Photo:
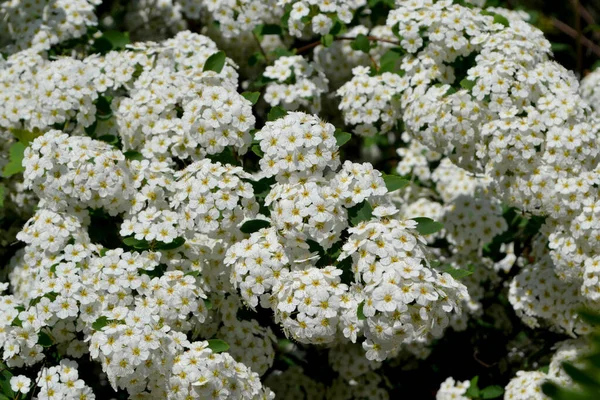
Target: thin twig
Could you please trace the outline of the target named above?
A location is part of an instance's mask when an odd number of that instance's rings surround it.
[[[254,32],[252,32],[252,34],[258,46],[261,53],[265,59],[266,62],[269,63],[269,59],[263,47],[262,46],[260,41],[256,33]]]
[[[574,39],[576,39],[578,35],[576,30],[571,27],[563,22],[553,17],[552,20],[553,25],[562,32]],[[584,36],[582,36],[581,41],[582,45],[586,47],[592,51],[596,56],[600,57],[600,47]]]
[[[579,0],[572,0],[572,2],[575,14],[575,29],[577,33],[576,43],[576,47],[577,61],[576,59],[577,66],[577,70],[582,77],[583,75],[583,62],[582,39],[583,35],[581,25],[581,17],[580,13]]]
[[[579,11],[581,15],[581,17],[585,20],[587,24],[591,25],[595,25],[596,23],[594,18],[588,10],[579,2]]]

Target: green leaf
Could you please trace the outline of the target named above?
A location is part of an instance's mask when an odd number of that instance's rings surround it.
[[[121,32],[114,30],[110,30],[105,32],[98,38],[94,41],[93,48],[94,51],[102,53],[107,53],[112,50],[124,49],[130,42],[129,32]]]
[[[208,58],[204,64],[203,71],[215,71],[216,73],[220,73],[225,65],[226,57],[225,53],[222,51],[218,51],[220,52],[215,53]]]
[[[418,232],[422,235],[427,235],[435,233],[443,229],[443,224],[435,221],[429,218],[423,217],[411,218],[418,223],[416,228]]]
[[[584,310],[579,310],[578,313],[581,319],[587,323],[594,326],[600,326],[600,314],[597,313],[592,311],[583,309]]]
[[[263,228],[266,228],[270,226],[270,222],[265,220],[257,219],[253,220],[251,220],[244,222],[240,228],[241,232],[249,234],[256,232]]]
[[[499,14],[490,11],[484,10],[480,12],[482,13],[481,14],[489,16],[492,16],[493,18],[494,23],[498,23],[503,25],[507,28],[510,24],[507,18]]]
[[[11,127],[10,131],[18,140],[26,146],[32,141],[43,134],[43,132],[37,128],[36,128],[32,131],[25,130],[21,129],[12,129]]]
[[[399,176],[395,175],[384,175],[383,178],[384,181],[388,192],[392,192],[396,190],[401,189],[409,185],[410,181]]]
[[[292,56],[296,54],[296,49],[290,50],[286,48],[280,47],[274,50],[269,53],[272,54],[277,58],[278,58],[286,56]]]
[[[4,207],[4,201],[6,194],[6,187],[2,184],[0,184],[0,208]]]
[[[507,27],[510,25],[509,20],[505,17],[499,14],[495,14],[494,17],[494,21],[495,23],[499,23]]]
[[[4,166],[3,173],[3,177],[9,177],[24,171],[22,164],[25,148],[26,148],[24,144],[20,142],[16,142],[11,145],[9,152],[9,162]]]
[[[158,250],[171,250],[177,248],[181,246],[185,243],[185,239],[182,237],[178,237],[172,240],[172,242],[168,243],[157,241],[155,247]]]
[[[470,398],[474,398],[479,397],[479,393],[478,382],[479,377],[475,375],[475,377],[471,379],[469,387],[465,393],[465,396]]]
[[[10,372],[7,368],[5,364],[0,364],[3,370],[0,376],[0,392],[4,395],[11,399],[15,399],[15,394],[11,387],[10,382],[11,377],[14,375]]]
[[[502,387],[495,385],[491,386],[489,386],[481,390],[480,396],[484,399],[493,399],[499,397],[504,393],[504,389]]]
[[[118,145],[118,140],[117,136],[113,135],[103,135],[97,138],[97,139],[101,141],[103,141],[112,145]]]
[[[364,305],[364,301],[358,305],[357,312],[357,316],[358,320],[365,320],[366,318],[363,311]]]
[[[445,272],[452,276],[455,279],[460,279],[467,276],[471,275],[475,271],[470,271],[468,270],[450,267],[449,267],[441,271]]]
[[[120,32],[115,30],[111,30],[103,33],[102,37],[106,38],[111,44],[113,50],[120,49],[124,49],[128,43],[130,45],[130,38],[128,32]]]
[[[331,28],[329,32],[330,35],[336,36],[346,31],[346,27],[344,23],[336,17],[335,16],[335,21]]]
[[[381,57],[380,62],[380,66],[379,73],[388,72],[399,72],[399,62],[404,51],[400,48],[394,48],[389,50]]]
[[[52,339],[51,338],[47,333],[42,331],[38,335],[38,344],[39,344],[43,347],[49,347],[53,345],[54,344]]]
[[[144,159],[143,155],[139,152],[131,150],[124,152],[126,159],[132,160],[136,160],[140,161]]]
[[[106,316],[102,316],[98,318],[97,319],[92,325],[92,328],[97,331],[99,331],[100,330],[111,322]]]
[[[250,56],[248,60],[248,64],[249,66],[253,66],[257,64],[261,61],[265,61],[265,58],[261,52],[255,52]]]
[[[251,102],[252,105],[255,105],[257,102],[260,96],[260,92],[246,92],[246,91],[242,93],[242,96],[246,99]]]
[[[334,135],[336,139],[337,145],[339,147],[343,146],[346,143],[352,138],[352,134],[345,132],[340,131],[342,130],[337,130]]]
[[[362,222],[370,220],[372,217],[372,208],[369,202],[363,200],[363,202],[349,209],[348,208],[348,213],[352,226],[356,226]]]
[[[209,339],[208,342],[208,346],[212,351],[214,353],[218,353],[226,351],[231,347],[224,341],[219,339]]]
[[[145,250],[150,248],[148,241],[135,239],[135,237],[131,236],[132,237],[127,237],[123,239],[123,243],[128,246],[140,250]]]
[[[262,24],[256,26],[253,31],[259,38],[259,41],[265,35],[281,35],[283,32],[281,26],[276,24]]]
[[[277,106],[273,107],[273,109],[272,107],[267,116],[267,120],[269,121],[273,121],[277,119],[286,115],[287,115],[287,111],[281,107]]]
[[[583,386],[589,387],[597,389],[600,388],[600,382],[594,376],[589,374],[589,372],[583,370],[567,362],[563,362],[562,366],[567,375],[568,375],[572,378],[574,382],[581,384]]]
[[[334,36],[331,34],[327,34],[321,37],[321,42],[324,47],[330,47],[332,44],[334,40]]]
[[[256,144],[252,146],[251,149],[253,153],[262,158],[264,156],[264,152],[263,152],[258,144]]]
[[[357,51],[361,51],[365,53],[369,53],[371,46],[371,44],[369,40],[366,35],[362,34],[358,34],[355,40],[351,41],[350,45],[353,50]]]
[[[465,77],[462,81],[461,79],[460,86],[463,88],[468,90],[472,90],[476,83],[475,81],[471,81],[466,78]]]
[[[566,43],[551,42],[551,50],[554,52],[558,52],[570,50],[572,47],[572,46]]]

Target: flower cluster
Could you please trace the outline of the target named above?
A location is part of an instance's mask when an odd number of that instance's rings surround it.
[[[246,151],[251,140],[249,132],[254,126],[255,119],[252,114],[250,102],[236,92],[237,74],[232,66],[226,64],[218,75],[213,71],[203,71],[203,67],[210,56],[217,52],[216,44],[206,37],[185,31],[172,38],[161,43],[161,47],[138,45],[145,53],[125,53],[119,57],[136,60],[142,69],[127,95],[117,96],[113,101],[117,129],[126,150],[138,150],[147,158],[167,159],[171,157],[201,159],[207,154],[218,154],[228,146],[242,154]]]
[[[389,72],[374,76],[369,76],[370,68],[363,66],[358,66],[352,69],[353,78],[337,90],[337,95],[342,97],[339,108],[343,112],[345,124],[356,125],[354,132],[363,136],[372,136],[379,132],[384,133],[392,130],[401,115],[399,107],[400,105],[398,95],[407,89],[407,80],[397,74]]]
[[[0,5],[0,46],[4,47],[10,54],[21,50],[30,49],[37,51],[47,50],[52,46],[70,39],[83,36],[89,27],[97,26],[97,19],[93,9],[102,2],[98,0],[57,0],[49,4],[44,2],[21,0],[10,0]]]
[[[84,129],[95,123],[97,110],[95,101],[98,97],[99,88],[95,81],[101,76],[100,68],[92,63],[71,58],[61,58],[54,61],[45,60],[35,52],[29,50],[9,56],[4,67],[0,71],[0,85],[2,89],[0,109],[0,127],[7,129],[23,129],[28,131],[43,132],[53,126],[60,125],[64,131],[84,134]]]
[[[287,57],[281,57],[276,60],[273,65],[266,68],[263,76],[272,80],[267,84],[264,98],[266,102],[272,106],[280,105],[287,110],[304,110],[314,113],[318,113],[321,108],[321,95],[327,91],[328,81],[325,75],[320,69],[319,64],[311,63],[301,56],[291,56]]]
[[[291,11],[289,15],[288,26],[291,35],[300,37],[310,32],[321,35],[325,35],[330,31],[336,19],[344,23],[350,23],[353,17],[353,12],[366,4],[366,0],[331,0],[324,2],[316,0],[280,0],[278,4],[285,5],[291,4]]]
[[[24,158],[25,174],[25,184],[35,192],[41,199],[40,205],[57,211],[63,211],[73,207],[86,208],[103,208],[112,215],[125,211],[129,206],[128,200],[132,197],[134,192],[132,176],[123,153],[106,143],[83,136],[70,136],[58,130],[52,130],[35,139],[26,150]]]
[[[335,169],[339,164],[339,156],[337,149],[334,126],[325,122],[314,116],[300,112],[290,112],[285,117],[266,123],[264,127],[255,134],[255,139],[260,140],[260,148],[264,155],[260,161],[261,172],[266,176],[275,176],[278,181],[288,181],[292,176],[296,178],[321,173],[328,168]]]
[[[440,336],[448,323],[448,313],[454,310],[459,313],[462,300],[468,297],[467,288],[445,273],[441,274],[427,266],[422,243],[415,234],[416,222],[409,220],[403,222],[389,217],[398,211],[388,207],[381,207],[374,210],[374,214],[380,218],[349,229],[350,236],[338,259],[352,257],[352,269],[357,283],[364,285],[361,294],[364,299],[362,311],[365,317],[365,335],[367,339],[363,345],[367,351],[367,358],[381,360],[397,350],[401,343],[405,341],[410,342],[429,335]]]
[[[0,6],[0,258],[6,260],[0,285],[0,354],[7,397],[107,398],[119,393],[134,399],[237,399],[310,398],[327,400],[390,399],[388,372],[422,365],[447,330],[463,331],[477,326],[516,337],[508,346],[520,351],[514,313],[536,338],[542,328],[574,337],[588,335],[593,328],[576,311],[583,307],[598,311],[600,303],[600,235],[598,73],[591,73],[579,84],[575,75],[552,60],[550,43],[523,12],[485,7],[482,0],[345,1],[341,0],[145,0],[115,4],[92,0],[8,0]],[[581,338],[560,344],[546,371],[520,371],[506,388],[506,399],[543,399],[540,382],[573,383],[559,365],[585,353],[588,344]],[[449,378],[437,390],[437,399],[466,399],[472,382]],[[87,379],[88,371],[98,376],[97,382]]]
[[[436,395],[436,400],[467,400],[470,398],[466,396],[466,392],[470,386],[470,381],[462,381],[464,382],[455,381],[452,377],[448,377],[441,385]]]

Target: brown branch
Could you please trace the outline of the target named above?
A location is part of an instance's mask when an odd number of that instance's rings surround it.
[[[596,23],[594,18],[588,10],[579,2],[579,11],[581,15],[581,17],[585,20],[587,24],[591,25],[595,25]]]
[[[562,32],[574,39],[577,39],[578,35],[577,31],[568,25],[561,21],[553,17],[552,20],[553,25]],[[600,47],[584,36],[581,36],[581,44],[586,47],[593,52],[596,56],[600,57]]]
[[[265,59],[265,61],[268,65],[269,61],[269,59],[256,33],[253,30],[252,34],[258,46],[261,53]]]
[[[581,23],[580,3],[579,0],[571,0],[574,9],[575,17],[575,29],[577,33],[576,43],[576,47],[577,61],[576,59],[577,66],[577,70],[582,77],[583,73],[583,60],[582,39],[583,37]]]

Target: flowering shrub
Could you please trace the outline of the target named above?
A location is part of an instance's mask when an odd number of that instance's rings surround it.
[[[597,365],[597,328],[600,309],[600,212],[599,72],[580,77],[553,59],[552,45],[526,11],[501,8],[498,1],[422,0],[136,1],[10,1],[0,3],[0,311],[0,399],[388,399],[405,397],[413,399],[570,399],[560,385],[583,390],[600,386],[586,371],[590,363]]]

